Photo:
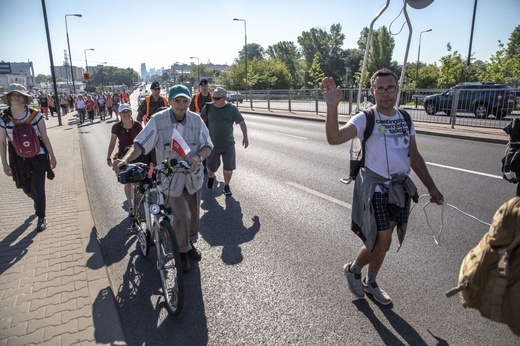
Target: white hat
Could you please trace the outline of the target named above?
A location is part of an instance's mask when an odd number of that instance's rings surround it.
[[[124,111],[125,110],[130,110],[130,111],[132,110],[130,105],[125,103],[121,104],[120,104],[118,109],[118,113],[120,113]]]

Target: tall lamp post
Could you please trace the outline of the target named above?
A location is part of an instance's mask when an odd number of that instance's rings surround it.
[[[84,49],[85,61],[86,72],[88,73],[88,65],[86,51],[94,51],[94,48],[89,48],[91,49]],[[88,86],[90,86],[90,75],[89,78],[87,81]]]
[[[237,21],[242,21],[244,22],[245,38],[245,60],[245,64],[246,82],[246,90],[249,86],[248,81],[248,64],[247,45],[247,35],[246,20],[244,19],[235,18],[232,20]]]
[[[66,32],[67,40],[69,56],[70,66],[71,74],[71,78],[73,86],[73,92],[75,95],[75,87],[73,70],[71,54],[69,38],[67,20],[67,16],[83,17],[82,16],[81,14],[67,14],[66,16],[65,14]]]
[[[432,30],[433,29],[430,29],[423,31],[420,33],[420,37],[418,50],[418,54],[416,68],[416,76],[415,80],[416,84],[416,90],[418,86],[418,69],[419,65],[420,53],[421,42],[422,34],[426,32],[431,32]]]
[[[198,57],[190,57],[190,59],[197,59],[197,65],[198,79],[198,83],[200,83],[200,62]]]

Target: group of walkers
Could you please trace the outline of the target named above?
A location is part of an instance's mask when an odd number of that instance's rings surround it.
[[[56,98],[52,92],[47,94],[43,91],[40,91],[38,98],[39,109],[47,121],[49,118],[49,113],[52,118],[57,111],[55,105],[59,105],[62,115],[66,115],[76,109],[79,120],[79,124],[83,124],[88,119],[92,124],[96,116],[103,122],[107,117],[112,118],[113,113],[118,121],[119,119],[118,112],[118,108],[121,103],[130,103],[130,96],[124,87],[120,93],[116,92],[93,92],[89,94],[71,94],[61,93]]]

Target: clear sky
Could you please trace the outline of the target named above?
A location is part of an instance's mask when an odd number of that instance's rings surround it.
[[[330,0],[326,1],[290,0],[275,0],[253,1],[249,0],[191,1],[161,0],[110,0],[45,0],[55,66],[62,65],[67,47],[65,20],[65,14],[81,13],[83,18],[67,17],[68,28],[73,65],[85,67],[85,49],[92,48],[96,50],[86,52],[89,66],[104,63],[123,68],[131,67],[140,73],[140,64],[144,62],[148,68],[170,67],[174,62],[197,63],[189,57],[198,57],[201,63],[232,64],[244,44],[244,22],[233,21],[233,18],[246,19],[248,43],[257,43],[264,48],[281,41],[292,41],[297,45],[297,37],[314,27],[329,31],[332,24],[341,23],[345,37],[344,48],[356,48],[362,27],[368,27],[378,11],[386,4],[385,0]],[[407,7],[413,31],[407,62],[416,62],[420,32],[429,29],[433,31],[422,34],[420,60],[426,63],[439,63],[441,57],[448,54],[446,48],[448,42],[465,58],[468,53],[474,0],[436,0],[429,6],[420,10]],[[41,0],[0,0],[0,23],[2,35],[0,47],[0,60],[11,62],[33,61],[36,74],[50,74],[50,65]],[[520,24],[520,0],[478,0],[472,50],[477,59],[487,61],[498,50],[498,39],[506,44],[514,28]],[[403,6],[401,0],[391,0],[388,8],[376,22],[374,28],[387,25],[395,35],[394,61],[403,62],[409,33],[407,26],[397,35],[405,21],[404,16],[399,14]]]

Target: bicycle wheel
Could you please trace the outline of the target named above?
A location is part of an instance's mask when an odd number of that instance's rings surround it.
[[[141,193],[141,188],[140,184],[134,184],[134,194],[133,198],[134,210],[134,227],[137,231],[137,236],[138,240],[137,245],[142,255],[145,257],[148,255],[151,243],[151,236],[150,231],[147,226],[145,213],[147,212],[145,209],[144,204],[145,194]]]
[[[158,261],[158,268],[160,273],[164,296],[166,301],[167,310],[173,315],[179,315],[183,307],[184,294],[183,273],[181,260],[177,242],[173,228],[167,218],[162,218],[159,223],[159,243],[156,244]]]

